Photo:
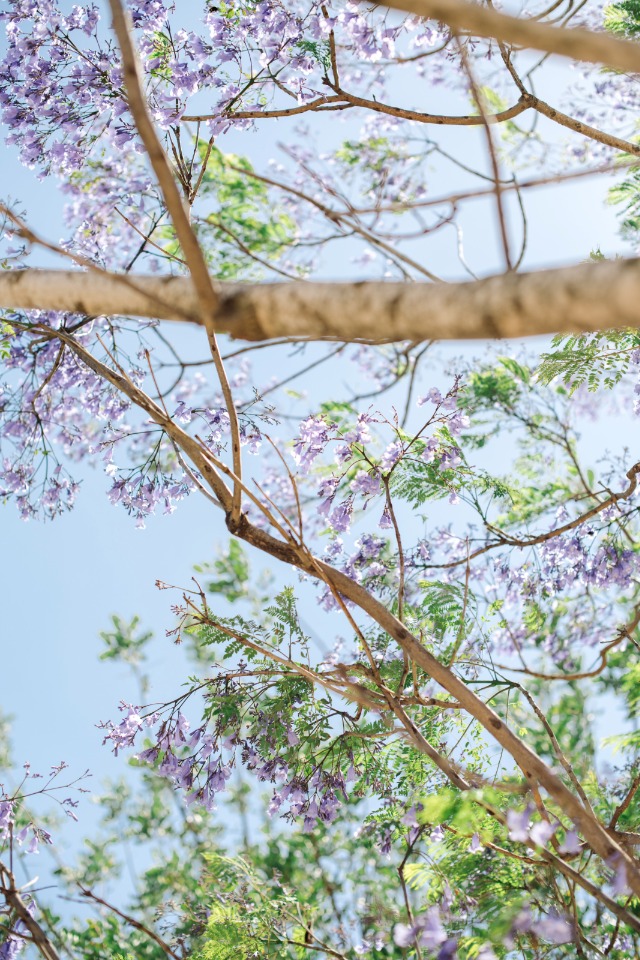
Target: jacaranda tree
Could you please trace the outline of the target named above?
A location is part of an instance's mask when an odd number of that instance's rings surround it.
[[[129,1],[75,6],[58,0],[4,0],[0,105],[7,139],[27,166],[64,193],[66,223],[47,239],[18,200],[3,203],[0,351],[0,497],[27,519],[54,519],[73,508],[84,463],[104,466],[107,497],[142,527],[150,514],[172,512],[186,496],[203,498],[219,531],[220,550],[173,599],[166,642],[183,642],[193,671],[166,704],[147,704],[150,633],[117,617],[103,635],[104,657],[129,663],[139,683],[140,700],[102,724],[105,743],[138,769],[102,796],[103,824],[74,864],[61,860],[46,800],[73,817],[82,783],[55,766],[44,780],[14,764],[3,732],[0,794],[0,957],[92,958],[416,958],[632,958],[640,955],[640,549],[637,371],[640,361],[640,263],[585,250],[582,264],[524,274],[528,213],[537,188],[566,182],[614,173],[625,237],[636,243],[640,222],[639,141],[640,3],[626,0],[606,6],[557,0],[516,15],[464,0],[396,0],[389,6],[342,0]],[[542,349],[493,343],[474,364],[439,360],[436,339],[517,337],[556,333]],[[615,410],[628,420],[629,449],[587,451],[579,441],[585,418]],[[37,846],[48,848],[64,902],[30,882]],[[479,213],[494,268],[463,244],[472,204]],[[138,846],[148,867],[135,881],[121,881],[122,844]],[[618,718],[606,749],[593,717],[603,710]],[[223,833],[216,803],[242,827],[232,842]],[[277,139],[255,156],[253,132],[272,128]]]

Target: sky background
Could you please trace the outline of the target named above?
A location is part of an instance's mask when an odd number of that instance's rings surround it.
[[[0,506],[0,652],[0,708],[14,717],[12,735],[17,763],[28,760],[39,770],[65,759],[75,775],[90,767],[97,787],[102,777],[121,775],[125,764],[100,745],[102,736],[95,723],[116,716],[119,699],[135,699],[136,690],[127,668],[97,660],[103,648],[98,633],[109,628],[111,614],[140,615],[144,627],[154,630],[152,700],[162,700],[176,694],[176,678],[187,674],[181,654],[163,634],[174,625],[170,609],[176,595],[155,589],[155,580],[187,585],[195,563],[212,559],[227,537],[219,513],[197,495],[186,499],[172,516],[153,517],[141,531],[122,508],[111,506],[105,495],[108,481],[100,470],[81,470],[82,486],[74,511],[50,523],[22,522],[13,505]],[[580,261],[597,247],[609,255],[630,251],[619,239],[615,211],[604,203],[608,177],[538,190],[529,196],[529,244],[525,265],[532,268]],[[0,151],[0,194],[25,203],[29,223],[53,241],[62,236],[62,199],[53,181],[41,182],[19,164],[14,149]],[[501,268],[493,206],[486,201],[469,204],[463,215],[469,254],[485,273]],[[217,142],[221,149],[248,153],[258,169],[277,153],[277,141],[286,139],[288,121],[261,126],[256,133],[223,137]],[[630,441],[629,424],[625,419],[596,428],[585,440],[596,457],[605,432],[610,443]],[[357,268],[336,249],[324,268],[327,277],[356,276]],[[321,375],[304,380],[308,390],[342,391],[343,370],[336,370],[333,384],[324,368]],[[469,142],[471,155],[480,159],[481,144],[468,130],[447,130],[451,142]],[[318,140],[348,135],[349,125],[317,123]],[[455,355],[480,353],[481,346],[453,344],[439,348],[443,362]],[[433,253],[433,269],[452,273],[450,249]],[[272,372],[272,358],[256,368],[261,376]],[[424,392],[433,382],[422,382],[418,392]],[[566,79],[566,66],[554,68]],[[458,178],[452,188],[466,183]]]

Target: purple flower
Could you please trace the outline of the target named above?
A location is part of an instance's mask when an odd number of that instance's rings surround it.
[[[140,708],[123,702],[119,709],[123,711],[128,711],[125,717],[117,726],[110,722],[100,725],[109,731],[104,738],[103,743],[110,741],[113,745],[113,750],[116,755],[121,747],[128,747],[132,746],[138,733],[143,727],[143,722],[139,714]]]
[[[356,494],[362,495],[364,497],[376,496],[380,491],[380,478],[375,474],[371,474],[363,470],[357,472],[356,477],[350,482],[350,489]]]
[[[391,515],[388,507],[385,507],[378,524],[379,529],[387,529],[392,528],[393,525]]]
[[[497,960],[496,955],[490,945],[485,944],[481,947],[479,952],[477,956],[477,960]]]
[[[406,814],[402,817],[401,821],[404,825],[415,828],[419,826],[419,822],[416,815],[424,808],[422,803],[416,803],[410,807]]]
[[[21,845],[25,841],[27,836],[29,832],[30,827],[28,826],[23,827],[18,833],[15,838],[18,844]]]
[[[293,446],[293,456],[301,473],[305,474],[309,472],[314,460],[323,452],[330,439],[334,424],[328,424],[323,418],[310,416],[300,424],[299,436]]]
[[[472,837],[468,848],[469,852],[475,853],[481,851],[483,847],[478,834],[474,833]]]
[[[575,854],[580,853],[582,847],[577,832],[573,831],[568,831],[566,834],[564,839],[558,850],[559,853],[564,854]]]
[[[630,891],[628,883],[626,864],[620,854],[615,854],[607,860],[607,865],[615,872],[610,885],[615,896],[622,896],[627,895]]]
[[[339,504],[333,509],[328,518],[328,522],[335,532],[348,532],[350,528],[353,510],[353,501],[349,499]]]
[[[506,820],[509,831],[509,838],[513,841],[526,843],[529,839],[529,831],[531,811],[530,805],[523,811],[508,810],[506,816]]]
[[[431,842],[438,843],[442,842],[444,840],[445,834],[444,828],[440,825],[439,825],[431,832],[430,837]]]
[[[411,946],[415,943],[416,937],[416,932],[415,927],[400,923],[395,925],[393,935],[394,943],[401,948],[406,948]]]
[[[567,918],[563,917],[556,913],[552,912],[539,920],[533,922],[530,929],[544,939],[554,944],[561,944],[571,942],[574,938],[574,933],[572,925]]]
[[[454,469],[461,465],[462,461],[457,448],[452,448],[445,453],[440,462],[440,470]]]
[[[533,843],[544,848],[547,846],[549,840],[558,829],[559,823],[553,824],[543,820],[534,824],[529,828],[529,836]]]
[[[404,444],[399,440],[389,444],[386,449],[380,461],[380,468],[387,473],[400,459],[404,452]]]
[[[448,938],[442,923],[440,911],[437,906],[433,906],[423,914],[415,918],[413,926],[398,924],[394,929],[394,940],[396,945],[405,947],[411,945],[417,940],[419,944],[429,950],[434,950],[446,942]]]
[[[419,398],[417,402],[418,406],[422,406],[428,401],[437,406],[442,403],[442,396],[440,392],[437,388],[431,388],[425,396]]]
[[[378,845],[381,855],[387,856],[390,854],[392,845],[392,836],[390,831],[386,830],[384,835],[381,841]]]

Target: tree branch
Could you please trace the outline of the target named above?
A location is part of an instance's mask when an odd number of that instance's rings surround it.
[[[604,329],[640,327],[640,260],[623,259],[527,273],[499,275],[473,282],[445,283],[343,282],[339,283],[301,282],[242,285],[222,284],[213,324],[214,330],[247,341],[264,341],[278,338],[374,342],[509,338],[569,332],[591,332]],[[0,272],[0,310],[56,310],[93,316],[110,315],[149,317],[199,323],[198,298],[191,279],[180,277],[127,276],[130,286],[117,274],[25,269]]]
[[[524,19],[500,13],[490,8],[461,0],[384,0],[386,6],[419,16],[441,21],[457,32],[465,32],[478,37],[493,38],[507,43],[558,55],[581,61],[605,65],[624,72],[640,73],[640,49],[636,43],[614,38],[605,33],[598,33],[580,28],[553,27],[533,19]]]
[[[207,332],[209,344],[229,417],[234,474],[240,480],[242,471],[239,423],[231,392],[216,340],[213,318],[218,308],[218,294],[210,277],[203,252],[190,222],[188,208],[181,197],[169,162],[151,120],[142,87],[138,62],[132,41],[130,21],[122,6],[121,0],[110,0],[113,23],[122,55],[125,87],[130,110],[152,166],[176,231],[198,298],[200,310]],[[234,516],[238,516],[241,508],[241,494],[239,484],[234,482],[232,509]]]
[[[39,952],[45,960],[60,960],[60,955],[40,924],[32,915],[21,894],[20,889],[16,887],[13,874],[0,862],[0,892],[8,905],[22,922]]]
[[[130,20],[119,0],[109,0],[115,32],[121,49],[124,84],[131,113],[160,188],[195,286],[204,315],[214,312],[217,304],[217,296],[212,283],[201,248],[190,223],[187,208],[177,186],[172,169],[150,117],[142,86],[137,56],[132,42]]]

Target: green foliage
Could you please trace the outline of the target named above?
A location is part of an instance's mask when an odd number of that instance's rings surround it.
[[[194,960],[233,960],[237,957],[258,957],[274,955],[269,948],[268,940],[262,936],[263,931],[260,923],[251,922],[241,908],[235,905],[223,906],[214,903],[206,930],[206,941],[201,951],[194,956]]]
[[[6,321],[0,320],[0,360],[6,359],[9,357],[11,350],[11,339],[15,334],[14,328]]]
[[[11,746],[10,742],[11,720],[12,718],[0,711],[0,773],[9,769],[11,761]]]
[[[281,205],[273,200],[267,184],[253,176],[253,167],[247,159],[233,154],[226,154],[200,140],[198,150],[201,161],[207,163],[202,183],[203,204],[214,200],[215,208],[197,228],[210,259],[211,268],[219,280],[234,280],[244,276],[259,277],[264,273],[256,259],[276,263],[289,249],[296,239],[296,224]]]
[[[170,36],[161,31],[155,31],[151,37],[153,45],[149,55],[151,63],[151,68],[150,72],[153,77],[161,78],[167,80],[171,80],[171,71],[169,63],[174,54],[172,41]]]
[[[225,154],[215,146],[199,139],[196,146],[200,162],[206,164],[201,183],[201,204],[215,208],[193,222],[194,229],[202,243],[212,275],[223,282],[244,279],[260,279],[269,265],[274,264],[292,248],[297,234],[296,224],[280,203],[274,202],[268,186],[256,176],[252,164],[245,158],[231,153]],[[154,238],[170,257],[182,256],[173,227],[169,223],[156,229]]]
[[[212,904],[202,947],[194,956],[194,960],[234,960],[239,957],[274,958],[285,956],[282,943],[289,939],[288,930],[296,919],[296,899],[291,896],[276,896],[263,876],[259,876],[244,858],[213,856],[208,859],[209,878],[216,892],[217,901]]]
[[[223,598],[231,604],[244,600],[250,600],[257,611],[262,609],[268,598],[268,588],[272,581],[271,571],[265,570],[258,573],[252,570],[245,549],[240,542],[231,537],[227,546],[219,551],[218,557],[211,563],[202,563],[194,566],[195,573],[207,575],[206,588],[208,592]]]
[[[552,352],[543,354],[536,376],[541,383],[546,385],[557,379],[566,386],[572,395],[580,386],[586,385],[589,391],[594,392],[602,386],[611,389],[626,375],[632,362],[632,353],[640,348],[640,333],[635,330],[611,331],[590,334],[564,336],[558,335],[552,339]]]
[[[100,636],[106,648],[100,655],[100,660],[118,661],[129,665],[138,682],[141,694],[145,695],[148,690],[148,679],[141,669],[146,660],[148,647],[153,637],[152,631],[137,631],[141,620],[136,615],[128,622],[117,615],[111,615],[113,629],[109,631],[101,631]]]
[[[490,409],[497,405],[507,410],[514,410],[522,391],[530,382],[531,376],[530,371],[512,358],[500,357],[496,364],[483,370],[471,372],[465,382],[460,395],[459,404],[462,409],[476,415],[484,409]]]
[[[496,114],[506,110],[509,105],[508,101],[490,86],[484,85],[479,88],[483,112],[488,115]],[[499,124],[498,128],[501,139],[512,143],[521,142],[523,134],[523,130],[512,120],[506,120]],[[473,113],[480,113],[475,98],[471,98],[471,104]]]
[[[433,434],[440,443],[436,449],[436,459],[432,462],[426,462],[420,457],[426,448],[426,442],[420,439],[416,440],[407,456],[400,461],[392,473],[390,483],[390,491],[393,497],[405,501],[414,508],[421,506],[429,501],[442,499],[461,487],[467,479],[471,478],[471,472],[465,464],[453,469],[441,469],[440,462],[443,456],[457,454],[459,447],[445,427],[441,427]]]
[[[362,162],[364,153],[367,168],[376,173],[382,173],[391,159],[397,159],[400,155],[400,148],[386,137],[367,138],[366,146],[360,141],[345,141],[336,153],[336,158],[348,167],[359,168]]]
[[[345,401],[330,401],[322,401],[319,406],[319,411],[328,423],[335,423],[339,427],[341,431],[347,429],[356,420],[358,412],[356,408],[352,403]]]
[[[612,205],[620,206],[621,228],[622,235],[626,238],[631,240],[635,237],[640,226],[640,167],[632,166],[625,169],[623,179],[609,190],[608,197],[608,202]]]
[[[104,958],[133,957],[137,960],[166,960],[166,953],[152,940],[142,932],[122,924],[121,920],[116,915],[108,915],[100,919],[90,918],[83,924],[68,930],[65,939],[67,945],[74,955],[85,960],[106,960]]]
[[[464,636],[467,631],[467,618],[474,618],[477,612],[476,600],[472,592],[465,590],[463,585],[432,580],[418,580],[418,586],[421,591],[420,599],[416,605],[424,629],[441,641],[449,631]]]
[[[119,660],[132,666],[138,666],[144,659],[144,652],[153,635],[152,631],[143,631],[136,634],[141,619],[135,615],[128,623],[116,614],[111,617],[113,627],[112,631],[101,631],[100,636],[107,648],[100,655],[100,660]]]
[[[640,2],[636,0],[622,0],[604,8],[604,26],[610,32],[624,39],[635,40],[640,33]]]
[[[135,770],[143,785],[113,784],[100,800],[102,822],[73,864],[59,873],[70,892],[77,881],[110,899],[109,891],[121,890],[128,857],[144,864],[136,890],[118,894],[118,904],[193,960],[233,960],[246,957],[310,960],[320,942],[350,960],[368,937],[370,960],[417,960],[416,952],[393,943],[393,927],[413,917],[450,900],[454,905],[443,921],[463,960],[475,960],[489,942],[501,960],[516,956],[504,943],[523,907],[569,913],[563,882],[550,884],[548,863],[509,836],[503,817],[527,803],[510,790],[518,775],[507,758],[490,749],[486,733],[461,710],[429,703],[428,697],[447,698],[417,666],[408,671],[390,636],[375,626],[347,636],[345,661],[363,702],[351,702],[303,672],[317,669],[337,686],[345,667],[328,659],[314,667],[315,646],[301,616],[294,589],[258,580],[242,545],[234,540],[212,561],[197,568],[203,591],[191,594],[180,625],[186,641],[197,652],[195,673],[171,709],[184,710],[194,727],[201,722],[216,737],[242,741],[235,751],[276,758],[305,791],[316,771],[350,782],[334,821],[305,834],[299,811],[286,822],[262,822],[261,784],[233,773],[224,807],[213,820],[194,805],[176,804],[170,786],[147,767]],[[459,403],[473,420],[461,437],[437,426],[438,453],[462,457],[462,469],[450,470],[424,462],[425,440],[395,433],[410,449],[390,474],[391,493],[414,508],[448,495],[454,487],[488,524],[519,531],[583,494],[575,465],[576,441],[565,420],[569,389],[544,389],[523,363],[503,356],[472,372]],[[418,562],[407,564],[403,617],[425,646],[481,693],[537,753],[559,768],[550,734],[524,695],[485,654],[488,634],[496,622],[524,629],[528,653],[543,660],[568,621],[577,619],[573,598],[530,589],[514,617],[498,594],[488,602],[477,582],[466,580],[464,558],[460,568],[439,579]],[[559,682],[555,699],[545,699],[544,685],[527,676],[527,688],[534,693],[597,813],[607,822],[629,781],[627,774],[610,787],[594,777],[597,754],[586,691],[578,684]],[[64,938],[81,960],[120,956],[156,960],[158,948],[152,937],[107,911],[102,916],[64,921]],[[431,758],[420,752],[381,698],[380,690],[394,691],[420,734],[475,784],[501,783],[502,789],[453,790]],[[141,673],[150,638],[137,621],[113,618],[102,659],[123,662]],[[517,453],[515,477],[501,478],[472,466],[468,451],[492,442],[497,425],[514,434]],[[637,716],[638,677],[614,652],[602,680],[623,690],[630,718]],[[528,960],[572,958],[573,946],[561,949],[524,935],[517,943],[517,955]],[[398,612],[397,567],[390,552],[382,556],[390,571],[375,588],[390,611]],[[321,410],[337,436],[353,427],[354,405],[327,402]],[[598,858],[571,861],[590,882],[602,887],[610,877]],[[549,814],[560,819],[559,842],[572,826],[552,799],[544,797]],[[631,803],[622,826],[634,830],[639,808]],[[240,821],[242,837],[214,828]],[[586,896],[574,908],[593,922]],[[406,811],[414,807],[418,824],[410,831]],[[177,758],[190,756],[187,744],[174,746]],[[346,464],[341,483],[350,483],[352,464]],[[194,722],[194,701],[202,705],[201,720]],[[618,549],[614,535],[599,540]],[[568,653],[559,669],[572,668]]]
[[[296,45],[299,50],[322,65],[326,73],[329,73],[331,66],[330,44],[325,40],[320,41],[314,40],[303,39],[298,41]]]

